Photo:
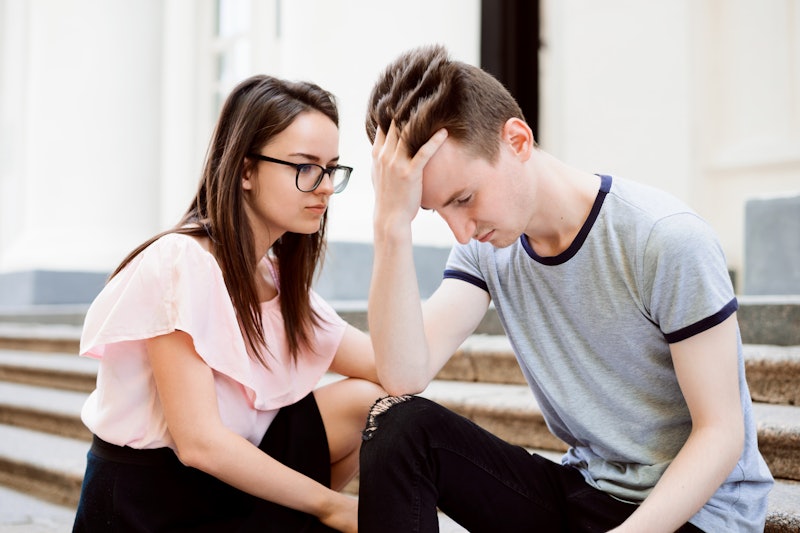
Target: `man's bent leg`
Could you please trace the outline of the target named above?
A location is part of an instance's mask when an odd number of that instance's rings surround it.
[[[359,527],[361,532],[421,532],[438,531],[437,506],[471,532],[494,531],[560,531],[562,527],[564,492],[558,479],[560,466],[503,441],[466,419],[426,399],[406,396],[381,400],[373,407],[362,442],[359,499]]]

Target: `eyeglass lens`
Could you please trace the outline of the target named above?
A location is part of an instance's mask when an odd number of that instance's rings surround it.
[[[349,170],[341,168],[326,169],[318,165],[312,164],[306,164],[297,166],[297,187],[302,191],[312,191],[322,182],[325,173],[329,174],[333,186],[334,192],[340,192],[346,185],[347,180],[349,176]]]

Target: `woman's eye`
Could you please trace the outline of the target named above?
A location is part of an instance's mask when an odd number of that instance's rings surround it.
[[[457,199],[456,202],[459,205],[464,205],[470,202],[472,198],[472,195],[469,195],[462,198]]]
[[[300,165],[296,168],[298,168],[298,172],[302,175],[309,175],[313,174],[316,168],[315,165],[305,164],[307,165]]]

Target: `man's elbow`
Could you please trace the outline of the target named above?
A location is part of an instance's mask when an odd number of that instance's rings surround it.
[[[429,384],[429,380],[414,378],[400,378],[396,376],[381,376],[381,384],[386,392],[391,396],[415,395],[424,391]]]

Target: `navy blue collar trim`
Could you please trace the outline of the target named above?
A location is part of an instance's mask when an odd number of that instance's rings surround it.
[[[588,217],[574,240],[566,250],[557,256],[545,257],[541,257],[533,250],[524,234],[520,236],[520,241],[527,254],[534,260],[545,265],[557,265],[565,263],[573,257],[578,252],[585,241],[599,214],[606,196],[611,191],[612,180],[611,176],[605,175],[599,175],[601,179],[601,184],[598,193]]]

